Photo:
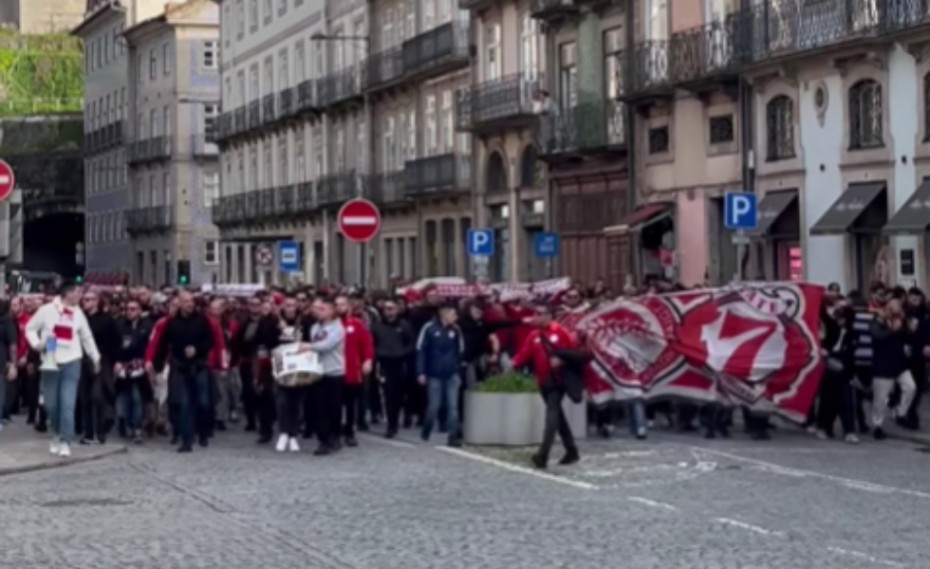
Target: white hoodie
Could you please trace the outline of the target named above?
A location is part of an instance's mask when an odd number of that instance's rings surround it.
[[[86,352],[95,364],[100,363],[100,355],[85,315],[79,307],[66,307],[59,296],[39,308],[26,325],[25,333],[28,342],[32,348],[40,352],[44,350],[47,338],[56,337],[56,362],[62,365],[81,359]]]

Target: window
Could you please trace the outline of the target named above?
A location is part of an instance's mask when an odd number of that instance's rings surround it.
[[[171,108],[169,104],[163,107],[163,127],[162,132],[165,137],[170,137],[173,131],[171,122],[172,118]]]
[[[385,118],[383,138],[384,171],[389,172],[397,170],[395,154],[396,147],[394,140],[395,121],[393,116],[389,116]]]
[[[259,90],[258,73],[258,64],[256,62],[250,66],[249,73],[249,92],[248,96],[249,100],[259,99],[261,95]]]
[[[264,59],[263,70],[263,81],[265,88],[265,94],[271,94],[274,90],[274,77],[273,56],[268,56]]]
[[[225,38],[224,47],[229,47],[230,43],[230,38],[231,10],[231,4],[225,3],[222,19],[221,35]]]
[[[794,158],[795,154],[793,136],[794,132],[793,119],[793,102],[788,96],[781,95],[772,99],[766,106],[766,113],[767,161],[773,161]]]
[[[266,26],[272,21],[273,17],[273,4],[272,0],[264,0],[263,12],[264,16],[263,20]]]
[[[709,141],[711,145],[733,142],[735,138],[734,125],[734,120],[733,115],[723,115],[709,118]]]
[[[201,171],[201,183],[203,191],[204,202],[203,203],[204,207],[208,208],[212,207],[219,198],[220,184],[220,180],[219,171],[212,169],[205,169]]]
[[[170,50],[170,46],[168,43],[164,43],[162,47],[163,75],[168,76],[171,71]]]
[[[144,83],[143,61],[144,63],[143,55],[139,54],[137,57],[136,73],[138,74],[138,81],[140,85]]]
[[[157,120],[158,114],[156,109],[150,109],[149,116],[149,123],[150,135],[152,138],[157,137],[159,133]]]
[[[521,72],[524,78],[529,79],[535,79],[537,75],[538,66],[538,50],[539,42],[538,25],[537,20],[532,17],[529,12],[526,12],[521,19],[521,42],[520,44]]]
[[[244,0],[237,0],[237,39],[241,39],[244,37],[245,29],[245,23],[246,19],[245,14]]]
[[[345,131],[343,125],[336,126],[335,135],[335,157],[334,166],[336,172],[343,172],[346,170],[345,151],[346,140],[345,139]]]
[[[355,154],[356,158],[356,171],[362,173],[362,172],[367,173],[367,154],[368,150],[367,146],[367,126],[365,121],[359,121],[356,126],[356,150]]]
[[[441,145],[443,152],[452,152],[454,148],[455,128],[454,118],[453,97],[451,90],[447,90],[442,93],[442,103],[440,124],[441,130]]]
[[[279,51],[279,63],[278,84],[279,82],[278,90],[281,91],[288,87],[289,83],[290,70],[289,65],[288,51],[286,48]]]
[[[648,134],[648,144],[649,154],[658,154],[667,153],[669,150],[669,129],[667,125],[663,126],[650,128]]]
[[[278,144],[279,165],[278,178],[279,185],[283,186],[289,184],[289,171],[288,140],[286,135],[280,138]]]
[[[257,146],[253,146],[250,150],[250,185],[249,189],[254,190],[259,189],[259,177],[258,154]]]
[[[158,190],[157,179],[155,174],[151,174],[149,177],[149,202],[152,206],[156,206],[161,205],[159,202]]]
[[[305,148],[304,133],[302,129],[299,129],[296,134],[295,141],[295,151],[296,173],[296,182],[300,183],[306,181],[306,167]]]
[[[258,0],[249,0],[249,27],[250,33],[254,33],[258,28],[259,21]]]
[[[278,9],[278,16],[282,16],[286,14],[289,0],[278,0],[279,4]]]
[[[575,42],[568,42],[559,46],[559,99],[562,109],[567,111],[575,107],[577,100],[577,69],[576,60],[577,54]]]
[[[924,94],[924,130],[925,128],[924,139],[925,142],[930,141],[930,72],[924,76],[923,84]]]
[[[873,80],[864,80],[853,85],[849,92],[850,138],[850,149],[861,149],[874,148],[883,146],[882,110],[881,85]]]
[[[436,0],[422,0],[423,4],[422,8],[423,12],[423,22],[424,30],[431,30],[435,25],[436,12],[435,8]]]
[[[425,132],[426,139],[425,144],[427,155],[431,156],[437,153],[438,140],[437,135],[436,108],[436,99],[435,95],[428,95],[426,99],[425,116],[424,118],[426,131]]]
[[[240,105],[244,105],[247,101],[245,74],[244,70],[239,70],[236,77],[237,91],[237,100]]]
[[[170,205],[172,202],[171,180],[171,176],[169,171],[165,171],[162,177],[162,181],[163,205]]]
[[[211,40],[203,42],[203,68],[209,70],[216,70],[218,67],[218,51],[219,47],[216,41]]]
[[[267,141],[264,145],[263,154],[263,187],[268,188],[273,187],[273,162],[272,158],[273,150],[271,141]]]
[[[203,116],[204,116],[204,133],[211,133],[216,132],[217,126],[217,122],[219,115],[219,107],[215,104],[205,104]]]
[[[219,265],[219,243],[215,240],[206,240],[204,243],[204,263],[207,265]]]
[[[303,39],[295,43],[294,72],[294,84],[301,84],[306,78],[306,68],[305,45]]]
[[[485,31],[485,81],[491,81],[500,78],[501,74],[501,28],[500,24],[492,24],[487,27]]]
[[[411,109],[407,123],[407,154],[405,158],[407,160],[415,160],[417,157],[417,132],[416,128],[417,122],[417,114],[415,109]]]
[[[607,100],[615,100],[623,91],[622,87],[623,77],[623,68],[621,64],[623,53],[622,49],[623,43],[623,28],[614,28],[604,32],[604,61],[605,93]]]
[[[104,63],[109,63],[110,57],[110,36],[105,34],[103,38],[104,42],[103,46],[104,56],[103,54],[104,59]]]
[[[153,48],[149,50],[149,79],[153,81],[157,78],[157,55],[156,50]]]

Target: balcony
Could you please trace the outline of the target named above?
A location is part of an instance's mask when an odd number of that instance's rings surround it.
[[[340,206],[346,201],[366,194],[365,190],[367,185],[365,177],[353,170],[324,176],[318,180],[315,204],[317,207]]]
[[[468,22],[452,21],[420,34],[404,42],[403,47],[403,65],[405,76],[409,79],[426,79],[469,66],[470,44],[470,30]]]
[[[458,5],[461,10],[480,10],[485,8],[493,4],[495,0],[458,0]]]
[[[320,87],[320,106],[329,107],[361,98],[362,94],[362,67],[354,65],[330,74],[323,78]]]
[[[404,187],[407,195],[414,197],[422,197],[439,196],[471,191],[471,156],[449,153],[406,162],[404,171],[405,177]]]
[[[672,63],[672,74],[676,84],[686,84],[735,75],[751,58],[749,21],[744,14],[736,13],[727,17],[725,21],[713,23],[674,34],[670,43],[670,52],[668,56]]]
[[[247,127],[242,131],[256,129],[261,125],[262,119],[260,102],[256,100],[250,102],[247,107],[248,115]]]
[[[630,50],[628,62],[631,68],[631,84],[626,93],[627,98],[633,98],[649,94],[670,93],[672,89],[672,80],[669,71],[669,42],[662,40],[651,40],[639,43]]]
[[[295,114],[297,110],[296,103],[296,89],[292,88],[286,88],[278,92],[278,114],[279,118],[288,118]]]
[[[124,123],[122,120],[99,128],[98,129],[84,134],[83,147],[86,154],[95,153],[105,151],[118,146],[123,143]]]
[[[575,0],[532,0],[531,5],[531,14],[533,18],[545,20],[555,20],[578,14],[580,9]]]
[[[302,182],[296,185],[295,196],[295,201],[296,213],[301,214],[308,214],[313,212],[317,206],[315,187],[312,182]]]
[[[137,164],[165,160],[171,157],[171,138],[164,136],[161,136],[133,142],[129,148],[129,164]]]
[[[600,101],[590,103],[580,104],[566,112],[558,115],[546,115],[540,117],[538,139],[541,145],[540,155],[546,158],[552,158],[584,154],[622,148],[625,144],[625,105],[617,101]]]
[[[313,111],[319,108],[318,87],[318,81],[314,80],[305,80],[298,85],[297,90],[297,112]]]
[[[247,110],[245,107],[240,107],[234,111],[233,134],[240,134],[244,132],[248,129]]]
[[[516,74],[459,90],[457,94],[457,129],[481,133],[502,128],[528,126],[532,124],[536,116],[533,96],[538,87],[544,83],[541,78],[529,78],[522,74]]]
[[[273,94],[267,94],[262,99],[262,116],[261,121],[263,125],[267,126],[273,124],[278,118],[276,106],[276,96]]]
[[[235,127],[234,118],[234,112],[228,111],[223,113],[219,116],[218,123],[218,129],[216,139],[217,142],[221,142],[229,139],[235,134],[234,125]]]
[[[204,133],[200,133],[191,135],[191,153],[194,157],[205,158],[214,158],[219,156],[219,146],[211,135]]]
[[[154,206],[132,209],[126,212],[126,231],[131,235],[137,235],[149,233],[155,233],[168,230],[173,226],[173,220],[174,206]]]
[[[378,173],[371,176],[369,182],[369,197],[375,204],[384,205],[401,202],[405,202],[406,194],[405,181],[406,179],[405,170],[398,170],[398,171]]]
[[[404,78],[404,52],[402,46],[397,46],[375,54],[368,58],[366,62],[367,75],[365,88],[368,90],[376,90],[388,87],[398,83]]]

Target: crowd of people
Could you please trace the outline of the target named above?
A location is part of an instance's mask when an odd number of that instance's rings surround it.
[[[110,293],[66,283],[56,295],[15,297],[0,308],[0,364],[6,375],[0,382],[0,404],[4,422],[19,414],[39,432],[51,432],[50,452],[67,458],[73,444],[100,445],[114,435],[139,443],[168,436],[183,454],[208,445],[215,434],[239,424],[279,452],[299,452],[304,441],[316,439],[315,455],[325,456],[359,444],[355,433],[383,426],[383,437],[394,438],[401,429],[417,428],[425,441],[438,429],[453,447],[462,444],[463,392],[500,370],[523,369],[535,377],[547,409],[543,442],[532,460],[536,467],[545,469],[556,434],[563,440],[562,465],[579,461],[579,452],[561,406],[573,382],[582,381],[586,343],[558,322],[567,315],[584,312],[613,296],[602,283],[589,289],[574,286],[553,297],[502,302],[499,294],[449,301],[433,287],[408,296],[340,289],[259,290],[245,296],[179,289],[154,291],[143,286]],[[854,444],[862,432],[885,438],[884,423],[889,407],[902,427],[919,429],[918,404],[927,382],[927,362],[930,357],[930,315],[922,291],[873,286],[867,299],[854,292],[845,296],[831,284],[822,313],[822,353],[827,369],[806,427],[822,438],[831,438],[838,418],[846,441]],[[666,416],[669,426],[685,433],[703,426],[707,437],[729,436],[734,409],[688,403],[632,401],[595,408],[590,425],[607,438],[621,421],[628,421],[633,435],[643,439],[658,415]],[[273,369],[273,350],[289,343],[317,353],[323,376],[308,386],[279,381]],[[773,422],[744,410],[744,424],[754,438],[767,439]],[[644,294],[676,290],[669,283],[655,282]],[[863,401],[872,400],[868,422]]]

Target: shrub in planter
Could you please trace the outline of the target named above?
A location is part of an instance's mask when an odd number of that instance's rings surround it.
[[[537,444],[541,441],[544,412],[536,381],[533,377],[514,372],[492,376],[466,393],[466,409],[464,435],[466,444],[522,446]]]

